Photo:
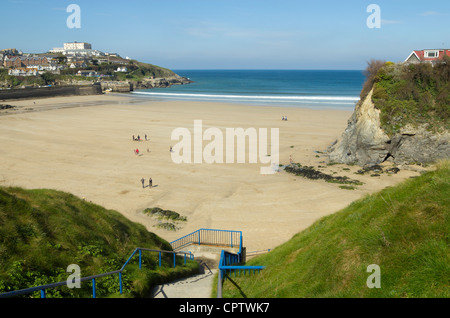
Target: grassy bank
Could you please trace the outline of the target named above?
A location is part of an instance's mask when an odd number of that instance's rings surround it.
[[[71,194],[52,190],[26,190],[19,188],[8,188],[0,187],[0,293],[67,280],[70,273],[66,272],[68,265],[73,264],[80,266],[82,277],[113,271],[120,269],[136,247],[155,249],[171,250],[170,244],[154,234],[147,231],[144,226],[129,221],[119,213],[85,201]],[[179,266],[173,269],[173,258],[171,254],[163,255],[163,268],[159,268],[158,254],[143,252],[143,271],[138,270],[138,258],[134,257],[130,265],[126,267],[123,277],[124,297],[146,297],[151,287],[198,271],[198,265],[193,260],[183,267],[183,259],[179,260]],[[81,283],[81,289],[56,288],[47,290],[47,297],[92,297],[92,288],[90,283]],[[115,275],[97,279],[97,296],[102,297],[118,296],[119,286],[119,276]],[[28,296],[38,297],[40,293],[36,293]]]
[[[343,210],[319,220],[308,229],[294,236],[291,240],[268,253],[251,260],[247,265],[263,265],[267,267],[255,279],[247,277],[232,277],[224,283],[224,297],[288,298],[315,297],[450,297],[450,161],[439,163],[436,171],[432,171],[413,179],[409,179],[397,186],[387,188],[378,193],[367,196],[353,203]],[[368,288],[366,283],[372,272],[367,272],[367,267],[372,264],[379,265],[381,288]]]

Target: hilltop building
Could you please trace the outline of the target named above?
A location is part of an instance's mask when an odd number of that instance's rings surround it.
[[[68,43],[64,43],[64,47],[60,48],[54,48],[49,52],[51,53],[64,54],[62,55],[73,57],[82,57],[103,56],[106,54],[98,50],[93,50],[91,44],[84,42],[70,42]]]
[[[426,49],[422,50],[415,50],[406,58],[404,62],[410,64],[416,64],[424,62],[433,63],[437,63],[442,62],[445,56],[450,57],[450,50],[448,49]]]
[[[70,43],[64,43],[64,50],[90,50],[92,49],[92,45],[88,43],[84,42],[74,42]]]

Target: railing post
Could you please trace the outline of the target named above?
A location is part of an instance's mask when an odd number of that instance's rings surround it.
[[[161,257],[161,250],[159,253],[159,266],[160,268],[162,263],[160,262],[162,262]]]
[[[184,265],[186,265],[186,253],[184,253]]]
[[[45,288],[44,290],[43,288],[40,292],[41,298],[46,298]]]
[[[142,251],[143,250],[139,249],[139,267],[140,271],[142,267]]]
[[[119,279],[120,289],[120,293],[121,295],[123,291],[122,286],[122,272],[119,273]]]
[[[93,296],[93,298],[96,298],[96,281],[94,277],[92,280]]]
[[[173,265],[174,269],[176,266],[176,253],[173,253],[173,257],[174,255],[173,259],[173,263],[174,267]]]
[[[218,277],[217,292],[217,298],[222,298],[222,271],[219,267]]]

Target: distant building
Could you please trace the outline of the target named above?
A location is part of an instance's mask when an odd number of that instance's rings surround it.
[[[128,72],[128,71],[127,67],[123,66],[124,67],[118,67],[116,71],[117,72]]]
[[[88,43],[84,42],[74,42],[70,43],[64,43],[64,50],[90,50],[92,49],[92,45]]]
[[[17,68],[22,67],[24,66],[20,57],[16,56],[6,56],[4,59],[3,64],[5,68]]]
[[[448,49],[427,49],[423,50],[415,50],[406,58],[404,62],[410,64],[416,64],[424,62],[433,63],[437,63],[442,61],[444,57],[445,56],[446,56],[450,57],[450,50]]]
[[[8,75],[17,76],[35,76],[39,74],[37,69],[35,68],[23,68],[19,67],[21,68],[10,69],[8,72]]]
[[[87,67],[87,64],[83,61],[75,61],[71,63],[69,67],[72,69],[77,68],[83,68]]]
[[[62,54],[66,56],[76,56],[81,57],[102,56],[105,54],[104,53],[98,50],[94,50],[92,49],[92,45],[90,43],[82,42],[72,42],[70,43],[64,43],[64,47],[57,47],[50,50],[50,53]]]
[[[42,56],[11,56],[13,57],[6,56],[3,63],[6,68],[16,68],[39,65],[49,65],[50,61],[48,57]]]
[[[77,76],[92,77],[98,77],[98,73],[96,71],[90,70],[80,70],[79,72],[78,70]]]

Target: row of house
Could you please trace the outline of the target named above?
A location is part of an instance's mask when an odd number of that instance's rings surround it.
[[[20,68],[16,68],[10,69],[8,71],[8,75],[17,76],[36,76],[40,73],[39,72],[37,68],[30,68],[18,67]]]
[[[52,61],[53,60],[49,57],[45,56],[6,56],[4,59],[3,64],[5,68],[13,68],[24,67],[40,65],[50,65]]]
[[[8,74],[16,76],[34,76],[44,72],[50,72],[59,73],[60,70],[65,68],[78,69],[83,69],[87,68],[89,64],[98,63],[98,64],[105,63],[117,64],[117,68],[116,72],[128,72],[127,66],[129,63],[129,58],[123,58],[116,53],[107,53],[92,49],[92,44],[84,42],[70,42],[64,44],[63,48],[55,48],[50,50],[48,54],[32,55],[34,54],[25,54],[15,49],[8,49],[0,50],[0,68],[4,68],[8,69]],[[102,76],[89,71],[77,72],[81,76]]]

